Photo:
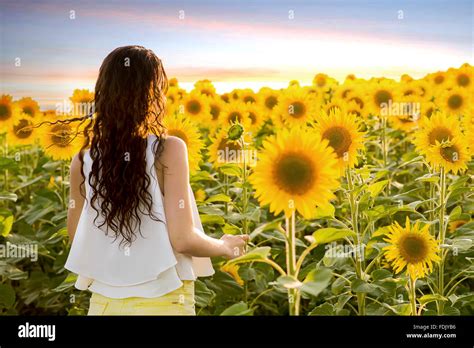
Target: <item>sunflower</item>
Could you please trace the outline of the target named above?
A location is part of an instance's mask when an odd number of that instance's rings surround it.
[[[474,69],[471,65],[467,65],[458,69],[452,74],[452,78],[455,85],[462,88],[472,88],[473,86]]]
[[[354,103],[358,105],[358,109],[360,114],[363,118],[367,117],[369,113],[369,104],[367,96],[365,91],[363,87],[359,84],[354,84],[353,89],[347,92],[346,98],[343,99],[345,99],[347,103]]]
[[[285,90],[280,96],[278,104],[275,108],[274,119],[278,125],[282,127],[287,126],[291,127],[296,126],[303,126],[313,119],[315,108],[315,100],[310,96],[306,90],[299,88],[292,87]]]
[[[219,269],[223,272],[225,272],[232,276],[237,283],[242,286],[244,285],[244,282],[238,273],[239,267],[237,264],[228,264],[226,263]]]
[[[402,97],[419,97],[425,94],[425,92],[422,88],[421,84],[417,83],[417,81],[413,80],[411,81],[402,83],[400,86],[399,94],[400,93]]]
[[[384,240],[391,244],[383,248],[385,252],[385,258],[391,265],[396,273],[400,273],[406,268],[407,273],[413,280],[423,278],[432,272],[433,268],[433,263],[441,260],[438,254],[439,248],[438,243],[429,232],[429,225],[420,226],[419,220],[413,226],[407,216],[405,227],[400,226],[397,222],[388,227],[389,232],[387,236]]]
[[[256,133],[259,129],[264,121],[263,117],[262,116],[262,112],[261,107],[254,103],[248,103],[247,102],[246,107],[248,114],[249,121],[248,126],[248,130]]]
[[[315,127],[319,132],[322,138],[328,140],[329,144],[333,149],[338,159],[339,167],[342,169],[347,166],[351,168],[357,164],[357,153],[364,148],[363,142],[364,134],[358,130],[360,126],[357,119],[357,116],[353,114],[344,114],[338,107],[327,113],[323,112],[316,117],[317,121]]]
[[[251,121],[249,117],[249,112],[246,104],[241,101],[233,101],[224,105],[222,112],[221,120],[224,126],[228,126],[233,123],[237,122],[241,124],[246,128],[247,128]]]
[[[168,87],[170,88],[174,87],[178,87],[178,79],[174,77],[170,79],[169,79],[168,83]]]
[[[324,112],[329,113],[336,110],[341,110],[343,106],[344,102],[344,101],[333,97],[331,101],[329,101],[321,106],[321,110]]]
[[[419,94],[420,98],[425,102],[431,102],[434,96],[434,90],[432,87],[426,80],[421,79],[419,80],[414,80],[414,81],[410,83],[410,86],[416,90]]]
[[[413,142],[420,153],[426,154],[431,147],[436,145],[437,142],[441,143],[462,135],[461,130],[460,122],[454,117],[441,112],[433,113],[430,118],[424,117],[421,118],[419,123],[420,127],[420,131],[416,133],[415,137]]]
[[[370,112],[374,115],[381,116],[393,103],[398,101],[398,97],[397,84],[390,80],[383,79],[376,83],[372,83],[368,94],[369,108]]]
[[[474,157],[474,115],[464,116],[463,122],[466,136],[469,141],[469,145],[470,155]]]
[[[425,78],[426,80],[436,88],[440,88],[443,87],[448,79],[446,72],[441,71],[437,71],[439,72],[428,74]]]
[[[216,94],[216,90],[214,86],[210,80],[204,79],[206,80],[201,80],[196,82],[194,85],[194,90],[195,92],[207,97],[214,97]]]
[[[7,139],[9,144],[16,145],[32,145],[39,136],[38,134],[39,132],[38,128],[34,128],[33,119],[28,115],[23,113],[16,117],[13,123],[9,128],[7,134]]]
[[[418,122],[421,117],[421,103],[419,102],[419,98],[415,95],[410,95],[408,96],[401,97],[400,102],[396,104],[398,108],[397,112],[388,119],[390,124],[392,128],[401,130],[407,133],[411,133],[418,128]]]
[[[69,98],[72,103],[72,111],[71,116],[75,116],[75,117],[88,115],[93,109],[94,93],[89,91],[88,89],[75,89],[72,96]]]
[[[349,96],[350,92],[354,91],[355,85],[355,83],[351,81],[347,82],[343,83],[345,84],[339,85],[337,86],[334,91],[333,97],[335,97],[341,100],[345,100]]]
[[[344,114],[352,114],[356,116],[357,118],[362,120],[363,118],[362,109],[361,111],[360,105],[353,101],[351,102],[345,102],[341,103],[341,112]]]
[[[195,191],[194,192],[195,200],[198,202],[204,202],[207,196],[205,190],[201,188],[200,188]]]
[[[347,75],[346,76],[344,82],[344,84],[348,82],[351,82],[357,80],[357,78],[355,74],[349,74]]]
[[[414,81],[413,77],[407,74],[403,74],[400,79],[401,82],[410,82]]]
[[[187,147],[189,167],[191,174],[200,169],[199,168],[199,163],[202,157],[201,154],[204,144],[201,139],[198,127],[191,121],[180,115],[174,116],[169,116],[165,117],[164,122],[165,127],[169,136],[174,136],[179,138],[185,142]]]
[[[243,163],[242,158],[243,152],[242,143],[238,140],[231,140],[228,135],[229,129],[233,126],[228,126],[220,129],[215,136],[211,138],[212,143],[208,148],[208,153],[210,162],[213,163],[214,167],[217,168],[225,164],[232,163],[241,164]]]
[[[225,102],[225,103],[229,103],[231,99],[231,97],[230,93],[224,93],[220,95],[221,100]]]
[[[89,91],[88,89],[76,89],[73,91],[73,95],[69,98],[73,103],[89,103],[93,101],[94,99],[94,93]]]
[[[210,113],[210,109],[207,98],[196,92],[192,92],[184,96],[182,100],[181,99],[177,105],[177,113],[183,116],[188,117],[193,120],[204,126],[208,123],[211,117]]]
[[[220,125],[222,118],[223,111],[225,108],[225,102],[220,98],[216,96],[217,97],[209,98],[209,103],[211,119],[211,122],[214,129]]]
[[[288,87],[295,87],[299,88],[300,86],[300,82],[297,80],[292,80],[288,83]]]
[[[259,100],[258,99],[259,96],[251,89],[241,89],[243,90],[239,90],[239,98],[242,102],[247,104],[248,103],[254,104],[258,103]]]
[[[266,87],[262,87],[264,88],[261,88],[258,94],[259,94],[259,101],[261,109],[264,114],[263,116],[264,120],[270,118],[275,107],[278,103],[279,96],[279,92],[270,88]]]
[[[4,132],[5,131],[10,128],[14,120],[14,116],[15,112],[14,113],[15,105],[12,101],[12,97],[9,95],[2,95],[0,98],[0,133]]]
[[[421,104],[421,108],[420,119],[426,118],[430,120],[431,116],[438,112],[439,112],[439,110],[434,102],[422,102]]]
[[[40,114],[40,111],[38,103],[28,96],[17,101],[16,104],[17,105],[19,109],[19,114],[24,113],[30,116],[30,117],[34,117]]]
[[[314,76],[313,81],[313,86],[318,87],[316,88],[322,89],[326,91],[330,89],[332,87],[337,85],[337,81],[333,78],[328,76],[328,75],[320,73],[319,73]]]
[[[468,94],[463,88],[455,87],[450,90],[446,91],[442,94],[436,100],[436,102],[441,109],[447,113],[454,115],[463,115],[469,113],[472,106],[469,99]]]
[[[57,122],[43,126],[42,126],[40,138],[40,142],[46,154],[55,160],[68,160],[77,153],[78,153],[82,146],[83,140],[81,129],[77,127],[77,125],[70,123]]]
[[[264,141],[263,148],[260,152],[258,162],[249,180],[255,189],[255,194],[261,205],[270,205],[270,211],[276,215],[283,211],[288,218],[295,210],[306,218],[312,218],[315,214],[316,207],[327,204],[330,199],[334,198],[333,191],[339,187],[338,179],[340,175],[336,156],[329,145],[327,140],[322,140],[318,132],[310,132],[306,129],[298,129],[294,128],[281,130],[276,136],[272,136]]]
[[[441,143],[436,141],[436,145],[430,147],[426,153],[426,159],[433,168],[443,167],[446,172],[451,172],[456,174],[467,169],[467,164],[470,160],[471,156],[468,150],[468,146],[467,141],[464,135],[462,135]]]
[[[185,94],[186,94],[184,90],[183,90],[178,87],[170,87],[167,91],[166,95],[167,105],[171,103],[172,104],[178,104],[179,102]]]
[[[467,220],[456,220],[448,223],[448,232],[450,233],[454,233],[457,229],[466,224],[470,222]]]

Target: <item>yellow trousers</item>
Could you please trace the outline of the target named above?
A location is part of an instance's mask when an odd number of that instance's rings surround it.
[[[97,293],[93,293],[90,299],[90,305],[88,315],[195,315],[194,285],[194,281],[183,281],[183,286],[171,292],[156,298],[148,298],[134,297],[119,299],[110,298]]]

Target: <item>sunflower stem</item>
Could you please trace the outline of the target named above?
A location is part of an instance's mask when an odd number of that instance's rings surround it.
[[[416,303],[416,279],[412,279],[411,275],[409,278],[409,293],[411,308],[411,315],[413,316],[417,316]]]
[[[65,182],[66,170],[65,162],[63,161],[61,161],[61,187],[62,207],[64,211],[67,207],[67,191]]]
[[[358,226],[358,204],[355,197],[354,192],[354,186],[351,169],[347,167],[346,172],[346,177],[348,185],[349,197],[349,201],[351,213],[351,217],[352,227],[354,231],[356,240],[355,251],[355,257],[356,275],[358,279],[363,280],[363,271],[361,249],[361,239]],[[359,315],[365,315],[365,293],[357,293],[358,311]]]
[[[381,116],[381,122],[382,140],[381,138],[382,146],[382,147],[383,168],[386,169],[387,165],[387,151],[387,144],[386,127],[387,121],[385,116]],[[386,197],[387,195],[388,197],[390,188],[389,189],[390,181],[389,184],[385,186],[384,193]]]
[[[430,211],[429,216],[430,222],[434,222],[433,221],[435,218],[434,210],[435,210],[434,202],[435,188],[435,183],[431,182],[429,183],[430,187],[430,194],[429,198],[430,200],[429,205],[429,209]],[[434,235],[435,235],[434,226],[435,225],[431,223],[430,228],[431,233]],[[430,173],[432,173],[431,169],[430,168]]]
[[[243,161],[242,182],[243,189],[242,204],[242,213],[244,217],[242,221],[243,232],[244,234],[248,234],[248,223],[246,215],[247,211],[248,203],[247,180],[247,168],[246,159],[245,152],[246,154],[245,146],[245,142],[242,135],[241,139],[241,147],[243,151]]]
[[[287,274],[293,277],[297,278],[296,271],[296,234],[295,211],[293,210],[290,218],[286,218],[286,228],[288,236],[287,241],[288,239],[286,251],[287,257]],[[300,298],[300,293],[299,289],[293,288],[288,290],[289,311],[290,316],[299,316]]]
[[[439,207],[439,230],[438,239],[440,248],[444,244],[446,228],[445,223],[446,193],[446,173],[444,167],[441,166],[440,171],[440,184]],[[445,253],[441,251],[441,258],[439,263],[438,280],[438,289],[439,295],[444,296],[444,269]],[[444,311],[444,301],[438,299],[437,305],[438,315],[443,315]]]
[[[248,202],[247,185],[247,169],[245,152],[245,141],[242,134],[240,139],[243,156],[242,184],[243,189],[242,202],[242,215],[244,216],[242,220],[242,226],[243,234],[248,235],[248,223],[246,215],[247,211]],[[244,284],[244,301],[247,302],[248,296],[248,284],[246,281]]]
[[[224,176],[224,191],[226,196],[228,196],[229,192],[229,187],[228,178],[227,174],[223,174]],[[229,211],[228,202],[224,202],[225,214],[226,215],[228,215],[228,209]]]

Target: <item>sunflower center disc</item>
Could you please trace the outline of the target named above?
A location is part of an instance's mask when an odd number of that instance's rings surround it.
[[[377,106],[381,107],[383,103],[384,104],[387,104],[392,98],[392,96],[390,92],[385,90],[379,90],[375,95],[375,101]]]
[[[429,134],[429,141],[431,145],[435,145],[437,141],[441,143],[444,141],[448,141],[451,137],[452,135],[451,131],[447,128],[443,127],[435,127]]]
[[[278,186],[283,190],[291,194],[300,195],[304,194],[312,187],[315,180],[315,171],[311,159],[299,154],[287,154],[278,159],[274,168],[274,177]]]
[[[218,106],[214,105],[212,105],[211,108],[210,112],[213,120],[217,120],[220,113],[220,108]]]
[[[462,103],[462,97],[459,95],[456,94],[451,96],[448,99],[448,104],[451,109],[457,109],[461,107]]]
[[[349,101],[353,101],[358,104],[361,109],[364,107],[364,103],[362,99],[358,97],[354,97],[350,99],[349,100]]]
[[[238,112],[234,111],[229,114],[228,119],[229,123],[236,122],[242,123],[242,116],[240,112]]]
[[[434,81],[436,84],[440,84],[444,82],[444,76],[438,75],[440,76],[436,76],[434,80]]]
[[[426,257],[427,251],[427,246],[425,240],[417,236],[407,236],[400,242],[400,251],[403,257],[407,262],[412,263],[416,263],[422,261]]]
[[[201,105],[198,101],[194,101],[194,100],[187,103],[187,108],[188,112],[195,115],[198,114],[201,110]]]
[[[27,106],[25,107],[24,107],[22,111],[27,114],[31,116],[34,116],[34,112],[32,108],[28,106]]]
[[[56,146],[63,147],[67,147],[70,143],[72,141],[71,136],[71,131],[69,127],[65,125],[56,125],[52,130],[51,140]]]
[[[293,103],[290,106],[290,115],[295,118],[299,118],[303,116],[304,116],[306,109],[305,105],[301,102],[298,101]]]
[[[245,98],[243,99],[245,103],[255,103],[256,101],[254,97],[250,96],[245,96],[247,97],[243,97]]]
[[[457,147],[455,146],[450,146],[446,147],[442,147],[440,150],[440,153],[443,158],[447,161],[453,163],[455,163],[459,158],[459,151]]]
[[[459,86],[465,87],[469,85],[470,83],[470,79],[468,75],[466,74],[462,74],[457,77],[457,82]]]
[[[31,135],[33,131],[31,127],[30,128],[31,124],[28,120],[25,119],[21,119],[13,128],[15,135],[19,138],[23,139],[27,138]]]
[[[271,110],[277,103],[277,98],[273,96],[268,96],[265,101],[265,105],[267,108]]]
[[[332,127],[324,132],[323,137],[329,141],[329,144],[334,150],[337,153],[338,157],[342,157],[349,149],[352,142],[350,134],[344,127],[340,127]]]

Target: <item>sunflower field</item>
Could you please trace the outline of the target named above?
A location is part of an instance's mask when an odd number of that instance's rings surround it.
[[[474,146],[473,67],[466,63],[460,67],[432,73],[418,80],[404,74],[399,81],[386,78],[362,79],[350,74],[342,83],[324,74],[317,74],[309,87],[292,80],[285,89],[240,89],[219,95],[210,80],[197,81],[192,91],[183,90],[176,79],[171,79],[167,97],[167,113],[164,120],[168,134],[183,139],[187,145],[192,186],[206,233],[216,237],[226,234],[249,234],[248,254],[232,260],[213,259],[216,275],[196,281],[197,315],[474,315],[474,229],[473,162]],[[54,122],[66,119],[80,119],[84,114],[76,106],[93,104],[94,94],[86,90],[75,90],[70,99],[72,110],[41,110],[33,98],[14,99],[2,94],[0,101],[0,139],[2,154],[0,161],[0,253],[0,313],[5,314],[41,315],[45,314],[84,315],[87,311],[89,294],[74,289],[75,276],[63,268],[70,244],[65,227],[68,202],[68,169],[71,157],[81,148],[80,122]],[[37,257],[24,256],[20,251],[33,246]]]

